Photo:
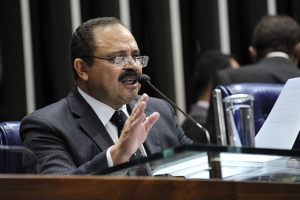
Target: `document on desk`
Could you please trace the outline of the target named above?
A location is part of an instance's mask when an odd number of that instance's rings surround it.
[[[258,133],[255,138],[255,146],[261,148],[291,149],[292,148],[300,129],[300,101],[299,103],[300,95],[300,78],[294,78],[288,80],[284,86],[278,98],[265,122]]]
[[[200,178],[203,179],[209,179],[210,175],[209,171],[211,170],[208,162],[208,158],[207,153],[199,153],[199,154],[162,165],[154,169],[152,175],[155,176],[165,176],[184,177],[188,179]],[[248,172],[256,169],[263,168],[264,164],[270,161],[275,160],[280,158],[280,156],[256,155],[247,154],[227,153],[220,153],[220,159],[222,171],[222,178],[230,179],[234,179],[234,176],[239,174]]]

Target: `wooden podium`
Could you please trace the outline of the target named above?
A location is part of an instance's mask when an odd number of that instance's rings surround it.
[[[300,195],[299,184],[295,183],[283,183],[244,181],[224,181],[216,179],[205,180],[177,178],[161,178],[151,177],[147,178],[94,176],[59,176],[37,175],[0,175],[0,199],[6,200],[13,199],[44,199],[58,200],[65,199],[143,199],[161,199],[165,200],[170,199],[178,199],[182,200],[193,199],[228,199],[232,200],[239,199],[264,199],[300,199]]]

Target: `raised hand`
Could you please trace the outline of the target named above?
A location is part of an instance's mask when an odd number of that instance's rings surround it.
[[[114,165],[117,164],[128,161],[130,157],[146,139],[150,130],[152,126],[156,123],[160,116],[158,112],[155,112],[146,118],[144,111],[146,107],[148,99],[149,98],[147,94],[143,94],[133,109],[131,114],[126,121],[122,130],[122,132],[118,142],[115,145],[111,147],[110,153],[113,160]]]

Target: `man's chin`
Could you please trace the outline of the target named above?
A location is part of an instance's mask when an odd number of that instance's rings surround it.
[[[130,103],[132,101],[137,97],[138,93],[138,91],[136,90],[134,91],[132,91],[128,93],[124,96],[123,97],[125,98],[123,98],[126,102],[126,104]]]

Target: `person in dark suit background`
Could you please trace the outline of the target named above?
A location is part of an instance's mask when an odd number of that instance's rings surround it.
[[[218,72],[218,82],[222,85],[227,85],[232,83],[247,82],[281,83],[285,83],[288,79],[298,77],[300,76],[300,71],[297,66],[299,61],[300,51],[300,28],[296,21],[290,17],[281,15],[274,16],[264,16],[257,24],[253,32],[252,39],[252,43],[249,50],[255,64],[246,65],[237,70],[225,70]]]
[[[300,77],[300,71],[297,66],[299,61],[300,51],[300,28],[297,22],[289,16],[281,15],[270,16],[269,15],[262,17],[253,30],[251,46],[249,47],[249,51],[253,59],[254,64],[245,65],[236,70],[228,69],[217,72],[217,84],[222,85],[227,85],[235,83],[249,82],[264,83],[275,83],[284,84],[288,79],[293,78]],[[208,120],[206,126],[210,133],[213,142],[216,142],[215,131],[215,120],[213,108],[211,106],[208,116]]]
[[[142,67],[147,66],[148,56],[140,56],[140,51],[132,34],[118,19],[111,17],[104,17],[89,20],[78,27],[71,37],[70,52],[73,74],[76,84],[68,96],[60,101],[27,115],[22,121],[20,128],[20,135],[24,146],[32,150],[36,155],[42,174],[89,174],[128,161],[132,155],[139,149],[144,156],[162,151],[164,149],[192,143],[190,139],[186,137],[182,129],[178,124],[177,119],[171,106],[162,100],[150,97],[146,94],[138,95],[139,88],[138,75],[142,73]],[[128,118],[125,123],[120,136],[118,138],[118,128],[110,120],[116,110],[122,110]],[[29,173],[34,171],[33,160],[25,156],[23,164],[23,171]]]
[[[216,73],[217,71],[232,68],[236,69],[239,68],[239,64],[232,55],[227,55],[222,53],[218,50],[208,50],[198,55],[195,66],[194,67],[192,79],[191,78],[192,91],[194,91],[194,103],[191,107],[189,114],[193,119],[202,125],[206,124],[207,117],[210,104],[211,94],[212,90],[215,85]],[[182,127],[187,137],[193,140],[194,143],[208,143],[207,138],[195,123],[189,119],[185,119],[182,125]]]

